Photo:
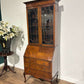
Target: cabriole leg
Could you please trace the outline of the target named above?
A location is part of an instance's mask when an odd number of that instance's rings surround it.
[[[24,77],[24,82],[26,82],[26,77],[25,72],[23,73]]]

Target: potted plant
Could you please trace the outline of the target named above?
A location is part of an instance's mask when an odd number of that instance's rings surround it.
[[[17,37],[20,32],[19,28],[17,26],[13,25],[10,27],[8,26],[8,22],[0,21],[0,43],[2,46],[2,52],[5,53],[9,53],[10,51],[11,40],[16,37]]]

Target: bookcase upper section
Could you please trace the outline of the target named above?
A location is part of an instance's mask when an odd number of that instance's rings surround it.
[[[25,2],[26,6],[27,20],[28,35],[28,41],[29,45],[34,45],[49,46],[53,46],[54,48],[55,44],[55,13],[56,7],[55,2],[57,1],[53,0],[37,0],[39,1],[35,1]]]

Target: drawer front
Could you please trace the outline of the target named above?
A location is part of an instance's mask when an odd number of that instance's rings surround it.
[[[39,65],[37,64],[31,64],[30,62],[30,69],[38,70],[42,71],[49,72],[51,73],[51,69],[50,66]]]
[[[36,64],[36,59],[34,58],[30,58],[30,62],[34,64],[35,62]]]
[[[49,62],[48,61],[38,60],[37,59],[36,64],[47,66],[49,66]]]
[[[29,62],[36,63],[36,59],[28,57],[24,57],[24,62],[28,63]]]
[[[52,77],[51,73],[46,72],[37,70],[30,69],[28,73],[29,74],[37,78],[39,78],[50,81],[52,78]]]
[[[24,66],[32,69],[37,70],[48,72],[50,72],[51,74],[52,70],[52,66],[51,62],[45,61],[46,60],[41,60],[33,58],[24,57]]]
[[[30,63],[28,63],[24,62],[24,67],[28,67],[29,68]]]
[[[32,58],[30,58],[30,62],[33,64],[44,65],[45,66],[49,66],[49,63],[51,62],[47,61],[38,59]]]
[[[27,62],[24,63],[25,69],[28,68],[32,69],[37,70],[48,72],[50,72],[51,74],[52,70],[50,66],[39,65],[37,64],[32,64],[31,62],[25,63]]]
[[[30,62],[34,64],[34,63],[37,64],[46,66],[50,66],[49,65],[50,62],[48,61],[36,59],[36,58],[24,57],[24,62]]]

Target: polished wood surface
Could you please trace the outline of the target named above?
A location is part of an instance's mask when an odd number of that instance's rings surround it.
[[[41,1],[28,2],[24,4],[26,4],[27,18],[28,35],[28,40],[29,44],[26,49],[24,56],[24,76],[26,82],[26,75],[31,75],[37,78],[38,78],[52,82],[53,74],[52,76],[53,72],[53,68],[52,70],[53,63],[55,47],[55,0],[39,0]],[[37,42],[37,37],[34,37],[37,35],[38,37],[38,41],[40,42]],[[38,29],[38,33],[36,33],[34,32]],[[57,70],[56,73],[53,75],[57,77],[57,74],[56,76]],[[37,23],[34,22],[36,19]],[[36,11],[36,12],[34,11],[35,9]],[[47,19],[42,19],[45,18]],[[34,25],[32,24],[35,23]],[[30,18],[29,16],[30,14]],[[36,28],[37,26],[37,29]],[[55,67],[54,68],[55,70]]]
[[[44,0],[46,1],[41,1],[31,2],[27,2],[25,3],[27,8],[31,8],[44,5],[53,4],[55,3],[55,0]]]
[[[3,57],[12,55],[14,53],[11,51],[8,53],[6,53],[0,52],[0,56],[2,56]]]
[[[34,59],[35,61],[35,62],[31,61],[30,60],[26,58],[27,62],[24,62],[25,66],[25,68],[26,68],[29,67],[27,68],[38,70],[47,72],[51,72],[52,70],[50,66],[51,66],[51,63],[49,62],[45,62],[48,64],[46,65],[44,60],[43,63],[40,63],[43,61],[39,60],[40,61],[42,61],[38,63],[36,61],[38,61],[38,59]],[[26,70],[26,69],[25,69],[25,70]]]
[[[13,54],[13,52],[11,51],[8,53],[4,53],[0,52],[0,56],[4,57],[4,66],[1,73],[0,72],[0,76],[2,76],[5,70],[7,73],[8,68],[11,72],[15,73],[15,71],[8,66],[7,63],[7,56],[9,56]]]
[[[34,77],[39,78],[44,80],[51,81],[52,75],[51,73],[39,70],[34,69],[36,68],[33,69],[27,68],[26,67],[25,74],[32,75]]]
[[[29,74],[37,78],[41,78],[45,80],[51,81],[52,77],[52,73],[51,75],[52,71],[52,67],[51,69],[52,62],[51,64],[51,59],[48,60],[47,56],[48,58],[49,56],[50,55],[46,55],[44,54],[40,55],[39,52],[42,52],[47,54],[46,50],[48,50],[49,48],[48,49],[40,48],[38,47],[40,46],[36,47],[38,46],[28,46],[31,48],[28,48],[26,53],[24,57],[24,62],[25,70],[25,74]],[[52,50],[51,48],[50,50],[52,53],[51,49]],[[38,53],[39,55],[37,55]],[[43,74],[44,72],[44,76]]]
[[[52,61],[54,50],[54,48],[52,47],[46,47],[38,46],[34,46],[28,45],[26,51],[24,55],[26,57],[30,57],[34,58],[41,59],[48,61]]]
[[[24,81],[23,73],[24,71],[20,69],[16,68],[15,67],[16,74],[9,72],[9,71],[4,75],[0,77],[0,84],[25,84]],[[34,78],[29,75],[28,74],[26,84],[50,84],[50,83],[46,81],[42,81],[38,79]],[[58,84],[72,84],[74,83],[65,82],[67,81],[60,80]],[[57,84],[54,80],[53,84]],[[0,73],[2,69],[0,66]]]
[[[55,0],[49,0],[45,1],[38,1],[31,3],[27,2],[29,3],[26,3],[27,8],[26,8],[27,22],[27,26],[28,30],[27,28],[28,32],[28,41],[29,45],[39,45],[40,47],[40,45],[44,46],[48,46],[52,47],[50,46],[54,47],[55,45],[55,21],[54,23],[55,19],[55,11],[54,13],[55,9],[54,5],[55,7],[54,3],[55,5]],[[53,21],[53,44],[43,44],[42,41],[42,26],[41,28],[42,24],[41,13],[41,8],[43,7],[47,7],[48,6],[53,6],[54,7],[53,14],[53,18],[54,16]],[[29,39],[30,41],[29,30],[29,26],[28,13],[28,9],[34,9],[37,8],[38,12],[37,16],[38,14],[38,31],[39,39],[39,43],[30,43]]]
[[[28,46],[25,53],[24,58],[24,65],[25,69],[24,67],[25,71],[25,74],[29,74],[37,78],[39,78],[49,81],[53,80],[52,79],[52,60],[54,49],[55,48],[49,47],[44,47],[40,46],[42,47],[38,46],[32,46],[28,45]],[[45,75],[43,75],[44,72]]]
[[[32,1],[24,2],[24,4],[30,3],[34,3],[40,1],[40,2],[43,1],[50,1],[48,0],[36,0]],[[59,2],[61,0],[53,0],[51,1],[55,1]]]

